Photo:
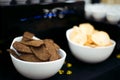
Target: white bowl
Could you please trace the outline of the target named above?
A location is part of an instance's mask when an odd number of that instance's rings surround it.
[[[30,0],[32,4],[39,4],[40,2],[40,0]]]
[[[67,0],[64,2],[69,3],[73,3],[77,1],[75,0]]]
[[[64,63],[66,56],[66,54],[64,50],[60,49],[59,52],[59,53],[61,56],[61,58],[57,60],[53,61],[45,62],[31,62],[23,61],[14,57],[15,56],[11,55],[10,56],[15,67],[18,72],[24,76],[31,79],[45,79],[55,75],[62,67]],[[10,49],[14,49],[12,45],[15,41],[19,41],[23,38],[21,37],[16,37],[13,41],[11,45]]]
[[[26,4],[26,1],[28,0],[16,0],[16,3],[19,4]]]
[[[93,18],[97,21],[100,21],[104,19],[106,15],[106,10],[104,6],[100,5],[94,5],[94,7],[92,9],[92,14]]]
[[[85,7],[85,17],[89,19],[92,15],[92,7],[94,7],[90,4],[86,4]]]
[[[109,22],[113,24],[117,24],[120,20],[120,12],[118,8],[110,8],[106,13],[106,18],[108,21]]]
[[[12,0],[0,0],[0,5],[5,6],[10,5],[10,4]]]
[[[45,3],[52,3],[54,1],[52,0],[44,0]]]
[[[73,55],[74,56],[78,59],[84,62],[89,63],[98,63],[103,61],[107,59],[108,57],[109,59],[109,57],[112,53],[116,44],[117,43],[113,40],[111,40],[113,44],[109,46],[105,47],[98,47],[94,48],[86,46],[82,46],[75,43],[70,40],[69,37],[72,29],[68,29],[66,32],[67,42],[68,40],[69,47]]]
[[[65,0],[57,0],[57,2],[65,2]]]
[[[116,24],[120,21],[120,14],[112,13],[107,13],[106,19],[107,19],[109,23]]]

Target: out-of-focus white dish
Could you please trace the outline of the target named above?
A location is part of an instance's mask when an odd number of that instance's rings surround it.
[[[24,76],[31,79],[41,79],[39,80],[44,79],[54,76],[60,69],[61,69],[64,63],[66,56],[66,52],[64,50],[60,49],[59,52],[59,53],[61,57],[60,59],[54,61],[44,62],[31,62],[23,61],[14,57],[14,56],[10,54],[10,56],[15,67],[18,72]],[[19,41],[23,38],[21,37],[16,37],[13,41],[10,47],[10,49],[14,49],[15,50],[12,45],[15,41]],[[34,39],[39,39],[35,37],[34,37]]]
[[[65,0],[57,0],[57,2],[65,2]]]
[[[83,46],[75,43],[71,41],[69,37],[72,29],[68,29],[66,32],[66,36],[69,46],[70,49],[73,55],[74,56],[78,59],[84,62],[91,63],[98,63],[104,61],[108,58],[109,58],[109,57],[112,53],[115,47],[116,43],[113,39],[112,41],[111,39],[112,45],[104,47],[97,47],[93,48],[88,46]]]
[[[85,7],[85,14],[86,18],[88,18],[89,19],[92,15],[92,9],[93,5],[91,4],[86,4]]]
[[[16,0],[16,3],[19,4],[26,4],[26,1],[28,0]]]
[[[93,17],[93,19],[97,21],[101,21],[106,18],[109,23],[116,24],[120,21],[120,13],[119,15],[120,11],[120,5],[115,4],[117,5],[111,5],[100,3],[99,4],[97,3],[95,4],[86,4],[85,7],[85,15],[88,20],[89,18]]]
[[[76,1],[77,0],[67,0],[64,2],[68,3],[72,3]]]
[[[40,0],[31,0],[31,3],[34,4],[39,4],[40,2]]]
[[[5,6],[10,5],[10,4],[12,0],[0,0],[0,5]]]
[[[92,14],[93,18],[97,21],[100,21],[104,19],[106,15],[106,7],[104,5],[100,4],[94,4],[92,8]]]
[[[52,0],[44,0],[45,3],[52,3],[54,1]]]
[[[107,13],[106,20],[107,18],[108,22],[112,23],[113,24],[117,24],[120,20],[120,14],[115,13],[111,12],[112,13]]]
[[[116,24],[120,21],[120,6],[113,6],[109,7],[109,8],[106,13],[106,19],[107,19],[109,23]]]

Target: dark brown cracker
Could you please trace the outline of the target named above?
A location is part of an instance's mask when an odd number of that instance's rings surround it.
[[[21,43],[16,41],[16,42],[13,43],[13,46],[17,51],[25,53],[32,53],[31,48],[30,50],[29,46],[27,46]]]
[[[54,40],[46,39],[44,41],[45,45],[48,50],[49,54],[51,55],[50,60],[51,61],[56,60],[60,58],[60,55],[58,53],[58,48],[57,50],[58,46],[56,47],[54,42],[52,41]]]
[[[25,31],[27,32],[24,32],[23,36],[22,41],[28,41],[32,40],[32,39],[34,35],[35,34]]]
[[[2,50],[0,50],[0,54],[2,54]]]
[[[30,40],[32,41],[28,41],[24,42],[26,41],[21,41],[22,44],[23,42],[23,44],[35,47],[38,47],[42,45],[43,44],[44,44],[43,40]]]
[[[34,54],[23,54],[19,56],[20,59],[25,61],[36,62],[41,62],[41,60],[37,58]]]
[[[55,43],[54,44],[54,45],[57,51],[58,50],[60,49],[60,46]]]
[[[37,61],[41,62],[46,61],[51,61],[56,60],[60,58],[61,58],[61,57],[58,52],[58,51],[60,48],[60,46],[58,45],[51,39],[37,40],[33,39],[34,34],[33,34],[29,32],[25,32],[23,35],[23,37],[21,41],[19,42],[17,42],[17,41],[13,43],[13,46],[17,51],[18,52],[22,55],[18,56],[14,51],[8,49],[8,52],[12,53],[14,56],[20,58],[21,60],[33,62],[39,62]],[[31,54],[26,54],[26,53],[30,53]]]
[[[38,47],[31,47],[31,49],[36,56],[37,57],[41,60],[46,61],[48,61],[50,57],[51,56],[43,44],[42,46]]]
[[[19,57],[13,49],[7,49],[7,51],[15,57],[19,59]]]

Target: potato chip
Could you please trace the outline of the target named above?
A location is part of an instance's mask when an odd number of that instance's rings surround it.
[[[92,34],[92,39],[94,42],[96,44],[100,46],[105,46],[110,44],[111,42],[110,43],[110,38],[108,34],[109,33],[107,33],[104,31],[99,31]]]
[[[79,25],[79,30],[81,30],[81,32],[87,35],[91,35],[94,31],[94,27],[90,24],[88,23],[84,23]]]
[[[73,29],[70,35],[70,39],[74,42],[78,44],[83,45],[85,44],[87,40],[87,36],[81,32],[78,28],[79,27],[73,27]]]

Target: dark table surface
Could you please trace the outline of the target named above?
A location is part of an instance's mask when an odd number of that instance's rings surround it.
[[[48,32],[49,33],[45,35],[47,36],[51,36],[50,38],[54,39],[54,41],[60,45],[62,49],[64,49],[66,51],[67,55],[65,63],[61,69],[62,71],[63,69],[63,73],[61,75],[59,72],[51,78],[45,80],[120,80],[120,59],[119,59],[116,57],[119,53],[120,50],[116,49],[115,49],[110,57],[106,60],[100,63],[92,64],[85,63],[81,61],[76,59],[71,53],[68,46],[65,35],[66,28],[62,28],[58,29]],[[0,80],[31,80],[27,78],[26,78],[17,72],[13,65],[10,57],[8,52],[6,50],[10,45],[11,44],[6,44],[5,46],[4,44],[0,46],[0,48],[3,48],[3,52],[0,55]],[[117,41],[117,45],[119,42],[119,38],[120,40],[119,33],[120,29],[113,25],[112,26],[105,23],[97,23],[90,21],[86,21],[84,22],[89,22],[95,26],[97,30],[98,29],[101,29],[101,31],[104,27],[104,30],[108,32],[113,39]],[[38,37],[39,37],[40,34],[35,35]],[[119,48],[120,43],[116,48],[118,47]],[[70,72],[69,73],[69,74],[66,73]],[[99,26],[101,27],[96,27]],[[113,34],[114,32],[114,36]],[[59,33],[60,32],[62,33]],[[60,36],[57,36],[58,35]],[[55,36],[57,37],[54,37]],[[68,66],[69,65],[71,66]]]
[[[70,51],[66,40],[65,33],[66,29],[69,29],[65,27],[70,25],[68,23],[63,27],[61,28],[57,27],[59,28],[53,30],[49,32],[41,32],[43,33],[38,32],[37,35],[35,31],[36,36],[41,38],[41,36],[45,36],[42,38],[48,37],[54,39],[54,41],[60,45],[62,49],[63,49],[66,51],[67,55],[65,63],[62,68],[63,73],[61,75],[59,72],[51,78],[45,80],[120,80],[120,59],[117,58],[116,55],[119,54],[120,48],[120,28],[120,24],[118,25],[112,25],[108,23],[106,23],[103,19],[103,22],[97,22],[90,20],[82,20],[82,19],[79,21],[74,23],[73,21],[71,22],[75,24],[78,23],[88,22],[95,26],[95,28],[99,30],[103,30],[107,31],[110,35],[112,39],[113,39],[117,42],[117,46],[115,50],[110,57],[106,60],[100,63],[95,64],[91,64],[85,63],[81,61],[76,59],[71,53],[71,51]],[[0,34],[3,35],[4,43],[6,44],[1,44],[1,38],[0,41],[0,49],[2,49],[2,53],[0,53],[0,80],[31,80],[27,78],[26,78],[17,72],[15,68],[12,63],[11,59],[8,52],[7,53],[6,49],[9,48],[11,41],[14,38],[13,35],[16,36],[18,35],[16,34],[23,34],[20,32],[24,32],[26,28],[25,24],[21,25],[17,23],[16,22],[15,26],[11,26],[5,23],[5,24],[9,26],[9,28],[4,26],[3,25],[4,30],[3,31],[1,29],[2,33]],[[28,27],[31,29],[28,29],[34,32],[35,26],[35,25],[31,27],[31,26],[28,25]],[[56,25],[59,24],[63,24],[61,23],[56,23],[56,19],[55,21]],[[68,21],[70,18],[67,19],[67,20]],[[3,33],[7,32],[6,33],[6,34]],[[70,72],[69,73],[69,74],[66,73]],[[64,22],[63,20],[62,22]],[[38,30],[37,28],[36,30]],[[7,39],[6,37],[7,35]],[[11,28],[12,27],[14,28]],[[9,29],[11,30],[8,30]]]
[[[52,77],[46,80],[119,80],[120,78],[119,73],[120,75],[120,59],[119,59],[115,56],[120,53],[116,52],[115,50],[110,57],[106,60],[100,63],[92,64],[85,63],[81,61],[76,59],[71,53],[69,49],[68,45],[65,41],[64,46],[65,47],[61,46],[66,52],[67,53],[67,57],[66,60],[61,70],[65,71],[61,74],[59,72],[55,75]],[[16,71],[16,70],[13,65],[10,57],[8,52],[5,51],[4,53],[0,54],[0,80],[29,80],[29,79],[24,77]],[[68,70],[70,73],[67,74]]]
[[[61,74],[59,72],[55,75],[52,77],[46,80],[119,80],[120,78],[119,73],[120,75],[120,59],[117,58],[116,55],[111,55],[111,57],[103,62],[95,64],[90,64],[82,62],[74,58],[74,56],[72,56],[70,51],[68,50],[66,50],[67,54],[67,57],[65,62],[61,70],[65,71]],[[3,54],[1,54],[0,55],[0,65],[1,63],[0,70],[0,80],[30,80],[26,78],[19,74],[14,67],[9,56],[10,55],[3,55],[6,54],[7,54],[7,52]],[[68,74],[67,73],[68,71],[72,73]],[[114,52],[113,54],[115,54]]]

